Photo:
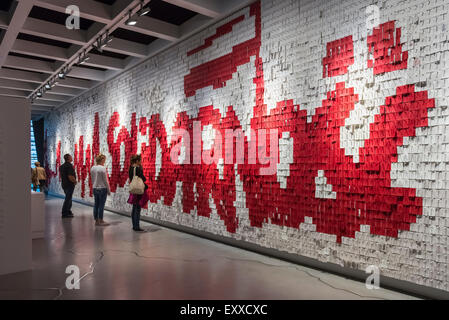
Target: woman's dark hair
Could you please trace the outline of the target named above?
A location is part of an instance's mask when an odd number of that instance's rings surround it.
[[[140,161],[141,161],[141,155],[137,155],[138,154],[131,156],[130,162],[132,166],[133,165]]]

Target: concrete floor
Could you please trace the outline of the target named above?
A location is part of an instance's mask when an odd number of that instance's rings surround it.
[[[92,208],[74,203],[73,211],[76,218],[63,220],[59,217],[62,200],[51,198],[46,201],[46,239],[33,240],[33,270],[0,277],[0,299],[225,299],[411,299],[415,298],[388,290],[368,290],[363,283],[289,263],[143,222],[142,226],[148,232],[140,234],[132,232],[130,218],[105,212],[105,219],[113,224],[107,227],[95,227],[93,223]],[[65,271],[68,265],[77,265],[81,270],[80,290],[67,290],[65,284],[67,275]]]

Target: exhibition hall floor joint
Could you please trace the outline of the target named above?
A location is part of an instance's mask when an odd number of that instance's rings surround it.
[[[107,212],[104,219],[112,225],[105,227],[94,227],[91,207],[76,203],[73,204],[74,219],[63,219],[59,216],[63,200],[49,197],[46,201],[46,227],[45,238],[33,240],[33,270],[0,277],[0,299],[164,299],[193,300],[213,299],[234,300],[247,299],[252,300],[295,299],[417,299],[410,296],[385,289],[368,290],[364,283],[290,263],[141,221],[141,226],[147,233],[133,233],[130,218]],[[79,281],[68,278],[79,268]],[[75,289],[68,290],[66,283]]]

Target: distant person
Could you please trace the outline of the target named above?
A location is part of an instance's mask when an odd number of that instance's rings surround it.
[[[32,167],[31,169],[31,180],[33,191],[35,191],[36,192],[39,185],[39,182],[37,178],[37,173]]]
[[[60,166],[59,170],[62,182],[62,187],[65,194],[65,198],[64,203],[62,209],[62,218],[73,218],[74,216],[71,210],[72,204],[72,198],[75,187],[77,183],[75,170],[72,164],[73,158],[69,153],[64,156],[65,163]]]
[[[107,196],[111,194],[110,190],[110,186],[108,181],[108,177],[106,169],[104,165],[106,160],[106,155],[101,154],[96,157],[96,165],[91,168],[91,174],[92,180],[93,192],[95,203],[93,211],[96,226],[105,226],[110,225],[103,220],[104,209]]]
[[[40,192],[44,192],[46,187],[47,178],[45,170],[40,164],[39,162],[35,162],[35,167],[33,170],[35,171],[36,179],[38,182]]]
[[[130,193],[129,200],[128,198],[128,203],[133,205],[131,214],[132,220],[133,230],[137,232],[146,232],[140,228],[140,220],[141,208],[146,205],[149,199],[147,192],[148,187],[145,183],[146,179],[143,172],[141,155],[133,155],[131,158],[131,164],[129,170],[129,176],[130,184],[133,179],[135,175],[140,178],[141,178],[144,184],[144,194],[140,195]]]

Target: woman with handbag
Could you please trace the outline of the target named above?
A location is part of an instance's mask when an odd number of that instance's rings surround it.
[[[131,214],[132,220],[133,230],[137,232],[144,232],[144,230],[140,228],[140,218],[141,208],[145,206],[149,199],[147,192],[148,187],[145,183],[146,179],[144,175],[143,170],[141,163],[141,155],[133,155],[131,158],[131,165],[129,169],[129,176],[130,182],[129,189],[130,195],[128,201],[128,203],[133,205]]]

